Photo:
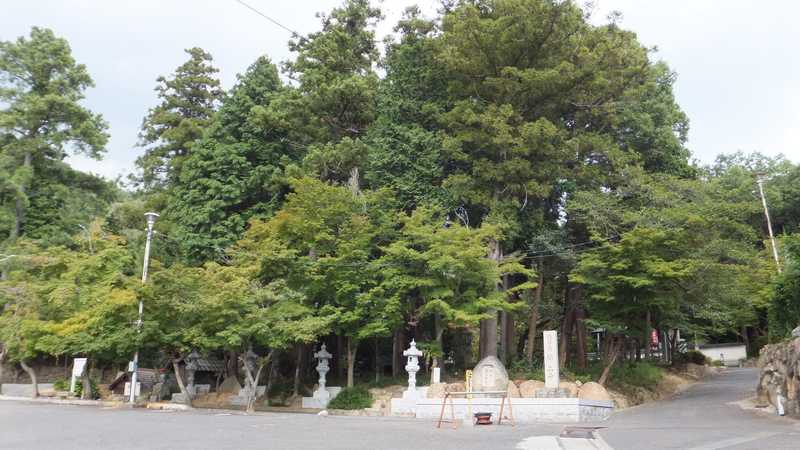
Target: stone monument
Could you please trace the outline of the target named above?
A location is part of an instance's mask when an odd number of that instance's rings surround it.
[[[341,387],[326,387],[326,374],[330,371],[329,361],[334,356],[327,351],[325,343],[323,343],[319,351],[313,355],[318,361],[316,368],[319,375],[318,384],[318,388],[313,392],[312,397],[304,397],[302,401],[303,408],[325,408],[332,398],[334,398],[340,391]]]
[[[408,373],[408,388],[403,394],[403,399],[414,400],[420,397],[416,387],[416,373],[420,370],[419,359],[423,354],[416,346],[416,342],[412,339],[409,349],[403,351],[403,355],[407,357],[407,363],[405,368]]]
[[[544,360],[545,388],[537,390],[534,396],[548,398],[565,398],[569,396],[566,390],[559,388],[560,379],[558,353],[558,340],[557,331],[553,330],[543,331]]]
[[[495,356],[490,355],[482,359],[475,367],[472,372],[472,390],[475,392],[498,391],[505,392],[508,388],[509,379],[508,374],[502,362]]]

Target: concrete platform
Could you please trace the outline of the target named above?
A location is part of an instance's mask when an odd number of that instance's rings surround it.
[[[559,423],[582,422],[596,422],[608,419],[613,411],[613,401],[607,401],[585,400],[576,398],[511,398],[514,419],[518,423]],[[421,399],[416,402],[416,419],[438,419],[441,411],[443,398],[437,399]],[[489,412],[494,414],[493,420],[496,421],[502,398],[473,398],[471,402],[472,412]],[[463,419],[467,416],[468,400],[463,398],[453,398],[453,405],[456,419]],[[451,418],[449,399],[445,409],[444,418]],[[508,402],[505,403],[504,416],[509,416]]]

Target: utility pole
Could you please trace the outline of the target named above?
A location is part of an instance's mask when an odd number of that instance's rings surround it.
[[[156,219],[159,215],[153,212],[149,212],[145,214],[147,221],[147,226],[146,243],[143,263],[142,284],[145,284],[147,280],[149,260],[153,228]],[[132,372],[130,390],[130,404],[135,403],[136,391],[136,386],[138,379],[138,371],[139,351],[137,346],[132,365]],[[143,313],[143,301],[140,296],[139,302],[138,315],[138,319],[136,323],[137,334],[141,333]]]
[[[763,180],[760,175],[757,175],[757,182],[767,224],[768,232],[771,244],[774,259],[776,263],[777,271],[780,275],[781,271],[780,261],[777,248],[774,237],[768,208],[764,193],[763,186]]]

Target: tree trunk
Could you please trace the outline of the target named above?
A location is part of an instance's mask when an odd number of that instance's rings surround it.
[[[340,383],[345,377],[346,375],[346,369],[347,351],[345,343],[345,337],[338,335],[336,338],[337,345],[336,366],[337,377]]]
[[[741,334],[746,350],[746,356],[749,357],[752,353],[752,351],[749,337],[748,328],[747,326],[742,326],[741,329]],[[0,363],[2,362],[2,358],[0,358]],[[0,381],[3,378],[0,376]],[[0,375],[3,374],[0,371]]]
[[[0,344],[0,395],[2,395],[2,387],[4,372],[4,365],[3,365],[7,351],[5,347],[1,342]]]
[[[24,206],[25,196],[27,196],[27,187],[23,183],[19,188],[20,194],[17,198],[15,204],[15,224],[11,231],[10,236],[12,241],[21,236],[24,219]],[[23,166],[26,168],[30,168],[32,164],[32,155],[29,151],[24,154]]]
[[[533,296],[533,301],[528,324],[528,334],[526,350],[526,359],[530,365],[533,363],[533,357],[537,332],[537,323],[539,319],[539,311],[543,289],[544,281],[544,275],[543,266],[540,262],[537,267],[538,275],[538,283]]]
[[[572,300],[573,297],[570,293],[569,283],[565,289],[564,295],[565,299],[565,312],[562,325],[559,353],[559,362],[560,368],[564,368],[569,355],[569,348],[571,343],[574,324],[575,309]]]
[[[380,368],[379,345],[379,341],[376,336],[374,339],[374,346],[375,368],[375,380],[376,384],[379,383],[380,379],[381,372]]]
[[[266,358],[259,360],[258,368],[255,374],[252,373],[243,357],[240,357],[245,373],[245,385],[247,396],[246,413],[255,413],[255,403],[257,399],[258,385],[263,368],[270,363],[273,353],[272,349],[268,354]]]
[[[297,344],[297,354],[293,386],[293,396],[296,397],[300,395],[300,385],[302,368],[304,349],[304,344]]]
[[[581,306],[576,309],[576,319],[575,323],[576,333],[576,349],[577,367],[580,369],[586,369],[587,365],[587,355],[586,351],[587,345],[587,334],[585,321],[586,315],[585,309]]]
[[[599,384],[605,387],[607,381],[612,367],[617,359],[619,352],[621,340],[619,339],[615,339],[612,337],[612,341],[610,346],[610,353],[608,361],[598,381]]]
[[[188,391],[185,385],[180,372],[179,365],[180,359],[173,358],[171,361],[179,389],[184,398],[184,402],[187,407],[192,407],[192,397]],[[130,389],[135,389],[132,385]]]
[[[348,336],[346,339],[347,343],[347,387],[354,387],[354,370],[357,347],[358,343],[353,341],[353,338]]]
[[[490,317],[481,321],[481,338],[486,340],[481,347],[484,352],[480,355],[481,359],[487,356],[497,356],[498,333],[497,332],[498,321],[497,317],[498,313],[496,309],[491,309],[486,312]],[[499,264],[502,259],[502,250],[498,241],[492,240],[490,243],[490,258]],[[497,290],[502,290],[502,285],[498,281]]]
[[[28,374],[31,380],[32,388],[32,398],[36,398],[39,397],[38,382],[36,374],[35,369],[27,365],[24,360],[20,360],[20,365],[24,371]]]
[[[444,353],[443,341],[443,337],[444,327],[442,326],[442,322],[441,315],[437,312],[434,316],[434,327],[435,341],[440,351]],[[439,355],[433,357],[432,363],[432,367],[440,367],[441,364],[439,360]]]
[[[402,358],[403,344],[405,339],[403,334],[405,334],[403,328],[395,331],[393,335],[392,352],[392,378],[397,377],[401,373],[402,367]]]
[[[645,319],[645,334],[644,338],[645,358],[650,361],[651,356],[652,338],[651,313],[647,309]]]

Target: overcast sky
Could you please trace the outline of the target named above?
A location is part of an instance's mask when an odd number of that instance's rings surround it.
[[[735,0],[600,0],[594,20],[600,22],[612,9],[623,13],[622,26],[636,32],[643,44],[660,48],[657,57],[666,61],[678,74],[676,89],[677,100],[692,121],[689,145],[695,158],[710,163],[717,154],[742,150],[784,155],[800,163],[800,58],[797,53],[800,31],[795,22],[800,13],[800,2],[789,0],[766,2]],[[0,40],[10,40],[29,32],[31,26],[47,26],[69,41],[77,61],[86,64],[97,85],[87,93],[86,106],[104,115],[111,127],[107,156],[100,162],[70,157],[73,166],[112,178],[132,171],[135,158],[143,151],[135,146],[142,117],[157,101],[153,90],[157,76],[170,73],[186,59],[182,49],[199,45],[213,55],[225,88],[231,87],[237,75],[263,53],[280,62],[291,57],[286,45],[290,34],[232,0],[147,0],[125,1],[93,0],[27,0],[4,2],[0,19]],[[290,28],[304,34],[319,29],[316,13],[339,5],[342,0],[244,0]],[[386,0],[380,4],[388,20],[377,30],[380,35],[388,33],[405,7],[414,3],[433,13],[438,0]]]

